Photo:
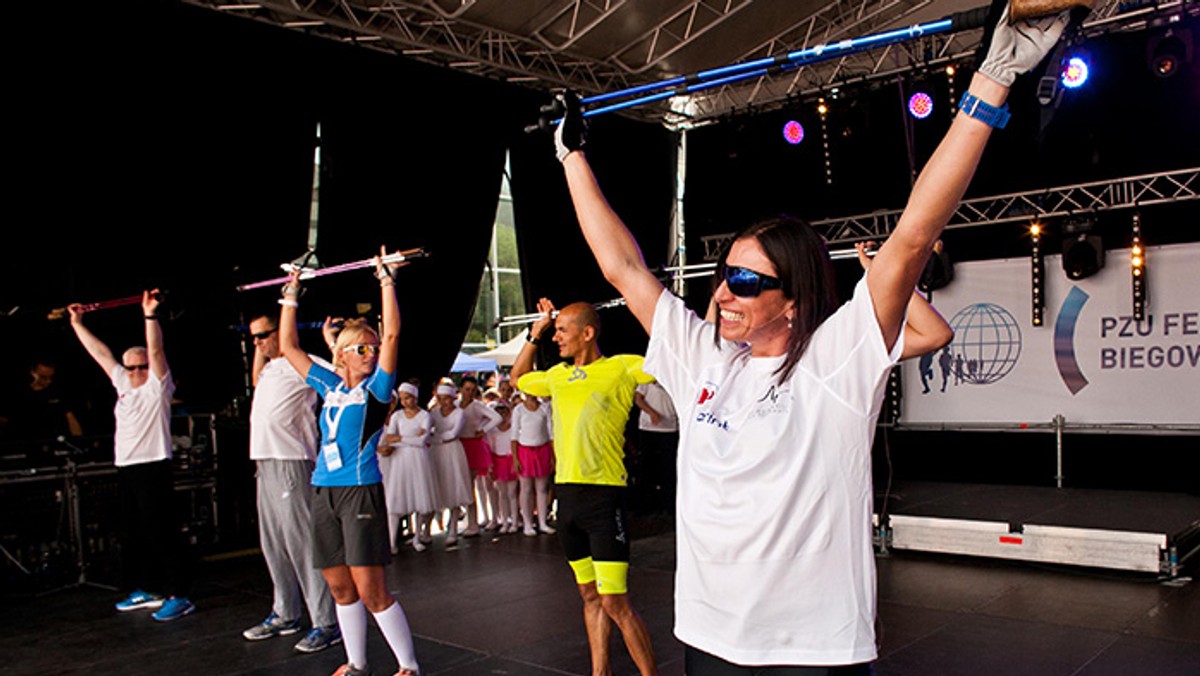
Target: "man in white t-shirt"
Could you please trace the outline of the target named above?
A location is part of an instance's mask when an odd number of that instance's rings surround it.
[[[635,395],[635,405],[640,409],[638,450],[640,473],[637,490],[641,497],[641,505],[650,511],[670,513],[674,512],[676,475],[675,469],[679,436],[679,427],[677,414],[670,396],[658,381],[638,385]]]
[[[342,642],[331,594],[320,570],[314,565],[311,528],[311,479],[319,436],[316,413],[318,395],[280,353],[277,318],[260,314],[250,322],[249,328],[255,347],[251,376],[254,387],[250,418],[250,457],[256,464],[257,503],[261,547],[274,585],[272,612],[260,623],[241,632],[245,639],[253,641],[294,634],[302,630],[302,606],[306,603],[312,629],[294,647],[301,653],[315,653]]]
[[[146,346],[126,349],[119,363],[105,343],[96,337],[83,323],[84,306],[75,303],[68,307],[72,329],[86,350],[109,377],[116,391],[114,452],[121,506],[120,539],[122,583],[130,595],[115,605],[118,611],[156,608],[153,618],[160,621],[174,620],[194,612],[196,608],[187,597],[190,576],[175,517],[171,459],[170,410],[175,387],[164,352],[162,331],[158,320],[159,290],[144,292],[142,301]]]

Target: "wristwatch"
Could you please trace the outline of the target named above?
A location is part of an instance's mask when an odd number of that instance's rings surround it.
[[[959,110],[969,116],[979,120],[994,128],[1001,129],[1005,127],[1011,116],[1007,104],[1000,107],[993,106],[979,99],[969,92],[965,92],[958,105]]]

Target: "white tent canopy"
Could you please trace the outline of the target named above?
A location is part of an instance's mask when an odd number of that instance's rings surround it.
[[[528,333],[528,329],[524,329],[520,334],[491,350],[479,353],[473,356],[480,358],[487,359],[493,359],[498,364],[502,366],[512,366],[525,343]]]
[[[457,356],[454,363],[451,368],[451,373],[457,373],[479,371],[495,371],[497,368],[497,361],[480,355],[469,355],[460,351]]]

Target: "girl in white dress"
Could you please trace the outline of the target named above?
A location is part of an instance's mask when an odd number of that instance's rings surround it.
[[[455,400],[456,389],[451,385],[442,383],[436,389],[437,403],[430,412],[433,425],[433,441],[431,455],[438,498],[438,509],[451,509],[447,532],[446,545],[454,545],[458,539],[458,511],[473,503],[471,477],[465,453],[459,440],[464,420],[463,411],[459,409]]]
[[[411,544],[416,551],[423,551],[430,540],[429,529],[433,513],[439,506],[437,491],[429,449],[432,439],[432,417],[418,406],[418,386],[411,381],[400,385],[397,393],[398,407],[389,418],[379,452],[389,518],[389,532],[393,552],[397,551],[396,536],[401,518],[411,515],[414,526]]]

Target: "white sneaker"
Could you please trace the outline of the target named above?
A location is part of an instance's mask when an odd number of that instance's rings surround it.
[[[523,535],[531,537],[536,537],[538,533],[536,530],[530,527],[528,527],[523,530]]]
[[[421,542],[419,538],[414,537],[411,542],[413,549],[418,552],[422,552],[426,550],[426,545]]]
[[[540,532],[544,534],[556,534],[556,529],[547,525],[541,525],[540,528]]]

